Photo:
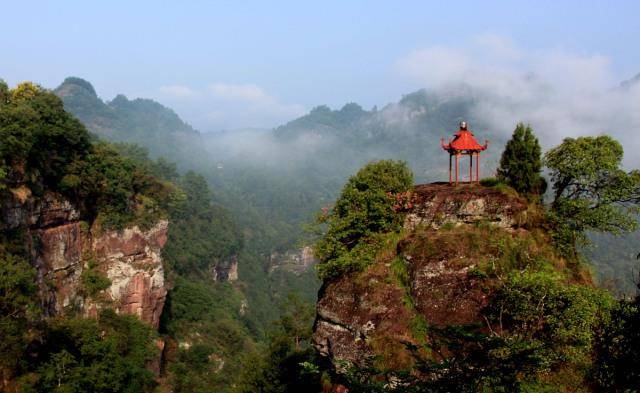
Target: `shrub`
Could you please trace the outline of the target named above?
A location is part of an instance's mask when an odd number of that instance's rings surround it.
[[[486,187],[493,187],[504,184],[504,182],[494,177],[489,177],[491,178],[485,178],[480,181],[480,184]]]
[[[81,280],[82,286],[84,290],[89,297],[94,297],[101,291],[107,289],[111,285],[111,281],[103,273],[99,271],[94,267],[90,267],[82,272],[81,276]]]
[[[373,260],[372,248],[364,243],[372,243],[376,234],[392,232],[401,229],[404,216],[397,211],[398,196],[407,192],[413,184],[413,175],[405,163],[400,161],[382,160],[367,165],[348,181],[332,210],[319,217],[318,222],[327,224],[327,230],[323,237],[316,245],[316,254],[320,260],[319,271],[321,278],[334,277],[345,271],[359,270]]]

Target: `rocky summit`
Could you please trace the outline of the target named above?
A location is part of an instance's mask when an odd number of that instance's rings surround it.
[[[377,256],[376,262],[362,271],[350,273],[324,283],[319,295],[313,338],[315,347],[339,368],[351,364],[362,367],[374,360],[382,362],[386,368],[404,369],[412,367],[414,361],[409,348],[433,341],[424,331],[425,326],[439,328],[458,326],[477,326],[476,331],[487,333],[496,328],[485,319],[483,311],[491,304],[496,282],[507,270],[505,255],[516,249],[528,254],[528,258],[544,257],[552,262],[559,271],[565,269],[565,262],[548,247],[548,238],[535,224],[537,216],[535,207],[508,188],[463,184],[455,186],[444,183],[418,185],[411,191],[403,229],[397,239]],[[442,353],[451,354],[453,349],[445,348]],[[588,283],[588,276],[577,279]]]

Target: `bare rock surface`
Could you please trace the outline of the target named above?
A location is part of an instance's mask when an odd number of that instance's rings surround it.
[[[485,187],[474,184],[461,184],[454,186],[444,183],[433,183],[416,186],[412,192],[411,201],[413,205],[405,219],[405,227],[411,229],[419,225],[430,226],[436,229],[447,223],[458,224],[469,224],[484,221],[491,222],[501,227],[508,228],[516,225],[520,214],[526,210],[527,202],[518,196],[508,194],[494,187]]]
[[[137,315],[145,322],[157,328],[166,296],[166,292],[161,255],[161,250],[167,239],[168,222],[162,219],[150,228],[142,229],[137,226],[128,227],[120,231],[93,229],[85,222],[80,221],[80,212],[73,203],[58,194],[48,192],[40,197],[35,197],[25,185],[11,190],[11,198],[7,198],[1,209],[1,227],[6,230],[26,229],[26,238],[30,251],[32,263],[37,270],[39,291],[46,315],[55,315],[71,308],[86,315],[94,315],[101,307],[111,307],[120,313]],[[82,274],[91,266],[110,280],[110,286],[95,299],[89,297],[82,283]]]

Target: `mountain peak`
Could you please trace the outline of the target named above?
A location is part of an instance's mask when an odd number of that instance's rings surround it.
[[[61,95],[71,94],[79,89],[81,89],[89,93],[92,97],[97,97],[97,93],[91,83],[86,80],[78,77],[67,77],[59,87],[54,90]]]
[[[633,86],[640,85],[640,73],[638,73],[638,74],[631,78],[622,82],[621,82],[620,86],[624,88],[629,88]]]

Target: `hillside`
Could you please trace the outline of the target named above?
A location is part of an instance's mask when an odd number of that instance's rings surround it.
[[[94,142],[83,125],[63,109],[62,101],[50,92],[28,82],[11,89],[0,82],[0,135],[5,142],[0,150],[0,343],[0,390],[9,392],[62,390],[75,392],[94,391],[151,391],[159,382],[175,391],[191,391],[199,384],[220,390],[230,387],[229,376],[237,376],[240,358],[255,350],[255,342],[262,339],[272,305],[260,297],[268,292],[258,285],[252,289],[238,277],[239,260],[246,260],[242,237],[226,209],[215,203],[204,178],[192,172],[177,174],[175,166],[163,160],[151,161],[145,150],[129,145]],[[192,351],[212,357],[206,363],[189,355]],[[60,361],[66,369],[62,375],[57,370]]]
[[[214,198],[230,210],[247,236],[247,244],[259,253],[298,253],[301,243],[310,241],[301,229],[317,211],[335,199],[340,188],[349,175],[371,160],[385,158],[402,159],[408,162],[419,183],[446,179],[446,156],[439,146],[440,138],[449,138],[459,120],[467,120],[480,139],[490,140],[490,147],[483,156],[482,171],[486,177],[494,173],[507,132],[491,129],[473,106],[484,99],[482,93],[465,86],[440,91],[420,90],[406,95],[381,109],[366,110],[352,102],[335,111],[323,105],[271,131],[255,132],[201,134],[193,130],[168,109],[150,100],[128,100],[120,96],[107,104],[99,99],[90,83],[77,78],[69,78],[54,91],[64,99],[66,109],[78,116],[94,134],[116,141],[133,141],[149,149],[152,157],[163,156],[170,161],[177,162],[181,168],[198,170],[215,189]],[[627,293],[635,291],[629,273],[637,267],[635,259],[626,257],[633,254],[633,246],[619,238],[605,239],[595,236],[596,243],[603,243],[597,252],[586,251],[588,256],[595,259],[596,275],[600,283],[612,278],[621,285],[617,288]],[[619,268],[612,272],[607,261],[614,258],[608,250],[628,249]],[[266,259],[260,263],[266,267],[271,263]],[[313,297],[313,290],[305,295]],[[633,79],[624,84],[633,84]]]
[[[53,92],[63,100],[66,110],[72,113],[93,133],[103,139],[114,142],[136,143],[146,147],[155,156],[163,156],[168,158],[179,157],[184,159],[191,157],[190,163],[204,157],[204,152],[199,148],[200,134],[189,125],[184,122],[174,111],[150,99],[137,98],[130,100],[123,95],[118,95],[111,100],[106,102],[99,98],[93,86],[88,82],[80,78],[68,77]]]
[[[539,209],[509,190],[473,185],[425,184],[411,189],[403,222],[400,232],[386,237],[374,260],[361,270],[326,279],[319,295],[313,342],[320,354],[330,360],[337,374],[334,380],[342,381],[350,391],[493,391],[503,389],[510,391],[589,391],[589,374],[584,371],[589,365],[601,306],[605,309],[613,305],[613,298],[595,288],[586,269],[558,255],[544,226]]]
[[[157,331],[168,289],[161,251],[167,240],[169,205],[176,196],[177,190],[121,156],[109,145],[102,143],[93,144],[81,123],[63,109],[63,104],[55,95],[27,81],[12,89],[0,81],[0,136],[3,142],[0,151],[0,289],[0,388],[4,391],[51,391],[56,386],[75,387],[76,391],[93,389],[98,379],[109,380],[111,385],[126,384],[133,379],[138,390],[151,388],[159,368],[161,345]],[[67,367],[64,376],[54,373],[60,361]],[[90,371],[92,367],[108,369],[98,376]]]

